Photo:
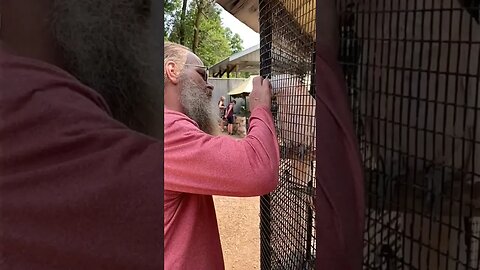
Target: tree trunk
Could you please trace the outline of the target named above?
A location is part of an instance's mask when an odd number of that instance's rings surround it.
[[[204,5],[203,0],[198,0],[196,1],[197,5],[197,8],[195,16],[194,35],[193,39],[192,48],[192,52],[195,53],[198,47],[199,43],[200,21]]]
[[[185,45],[185,31],[186,23],[185,19],[187,6],[187,0],[183,0],[181,16],[180,24],[179,39],[179,43],[183,45]]]

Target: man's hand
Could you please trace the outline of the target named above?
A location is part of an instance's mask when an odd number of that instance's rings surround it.
[[[264,79],[260,76],[258,76],[253,79],[253,89],[249,97],[250,107],[250,111],[252,112],[258,107],[264,107],[270,110],[271,108],[272,89],[270,81],[268,79]]]

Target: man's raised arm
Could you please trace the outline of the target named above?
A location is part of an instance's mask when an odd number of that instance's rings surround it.
[[[258,77],[254,79],[254,88],[250,96],[250,103],[252,110],[248,135],[242,139],[236,139],[225,136],[211,136],[201,131],[192,120],[180,113],[166,110],[165,117],[165,137],[164,152],[165,160],[165,190],[189,193],[215,195],[238,196],[256,196],[265,194],[274,190],[278,182],[279,148],[274,127],[273,118],[270,111],[271,93],[271,87],[269,81]]]

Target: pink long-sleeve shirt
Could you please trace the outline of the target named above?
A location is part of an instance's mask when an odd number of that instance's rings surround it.
[[[37,60],[15,56],[0,47],[0,269],[17,270],[86,270],[110,269],[121,270],[141,269],[146,270],[159,270],[163,265],[161,221],[162,212],[161,203],[163,169],[162,158],[163,147],[162,142],[135,132],[113,119],[106,103],[100,95],[60,68]]]
[[[278,182],[278,170],[280,157],[278,143],[276,137],[272,115],[266,108],[255,108],[251,115],[248,135],[242,139],[236,139],[225,136],[211,136],[201,131],[196,123],[185,115],[168,109],[164,110],[165,121],[164,132],[164,175],[164,265],[166,270],[175,269],[224,269],[224,265],[217,223],[212,195],[239,196],[258,196],[273,191]]]

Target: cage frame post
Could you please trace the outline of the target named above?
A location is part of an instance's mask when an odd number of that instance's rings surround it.
[[[271,57],[272,35],[271,10],[268,5],[268,0],[259,0],[259,11],[260,17],[268,19],[260,21],[260,31],[264,36],[260,38],[260,75],[263,77],[271,76],[271,64],[272,62]],[[271,218],[270,205],[270,194],[266,194],[260,198],[260,221],[261,227],[260,234],[261,242],[260,249],[261,259],[260,268],[263,270],[267,270],[271,269],[271,235],[270,222]]]

